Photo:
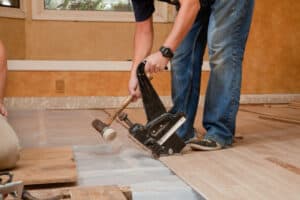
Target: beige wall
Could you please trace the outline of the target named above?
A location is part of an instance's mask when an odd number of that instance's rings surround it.
[[[132,41],[134,30],[134,23],[86,22],[44,21],[31,20],[30,14],[31,10],[29,4],[27,18],[23,20],[0,18],[0,37],[8,48],[8,58],[13,59],[72,60],[126,60],[132,57]],[[298,11],[300,7],[300,2],[291,0],[279,1],[263,0],[265,1],[257,1],[249,40],[246,51],[243,72],[242,94],[284,93],[300,93],[300,60],[297,54],[300,50],[300,16]],[[58,96],[117,95],[125,95],[127,91],[126,86],[129,73],[115,72],[91,72],[87,73],[77,72],[9,72],[7,92],[7,96]],[[172,24],[155,24],[155,40],[154,49],[158,49],[171,28]],[[162,74],[161,80],[154,82],[160,94],[168,95],[170,90],[169,74]],[[58,94],[54,87],[57,80],[65,80],[65,93]],[[204,72],[202,80],[203,93],[209,74]],[[114,84],[116,81],[123,84]],[[77,89],[66,89],[73,87]]]

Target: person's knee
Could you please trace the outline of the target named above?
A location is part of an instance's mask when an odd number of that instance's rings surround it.
[[[6,53],[4,45],[0,39],[0,72],[3,72],[1,71],[6,70]]]
[[[0,170],[9,169],[15,167],[18,160],[19,160],[19,156],[20,148],[19,141],[16,134],[15,133],[4,117],[0,115],[0,139],[1,137],[0,144]]]
[[[231,38],[226,37],[224,34],[217,30],[214,31],[214,32],[208,35],[208,49],[209,59],[211,63],[218,63],[222,62],[222,60],[228,58],[226,57],[230,57],[231,52],[232,44]]]
[[[0,39],[0,58],[4,58],[5,56],[5,48],[3,43]]]

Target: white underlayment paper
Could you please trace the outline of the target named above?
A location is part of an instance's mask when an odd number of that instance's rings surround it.
[[[134,200],[164,200],[168,199],[177,200],[201,200],[206,199],[197,193],[172,172],[163,164],[158,160],[153,159],[150,155],[141,150],[131,147],[122,146],[121,141],[115,140],[114,143],[89,146],[76,146],[73,148],[78,172],[78,181],[79,185],[87,186],[96,185],[107,185],[130,186]]]

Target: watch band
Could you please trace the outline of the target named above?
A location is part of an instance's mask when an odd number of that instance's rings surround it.
[[[172,59],[170,58],[173,58],[174,54],[171,49],[167,47],[161,46],[159,50],[162,54],[164,57]]]

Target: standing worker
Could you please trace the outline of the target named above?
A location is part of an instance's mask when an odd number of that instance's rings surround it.
[[[3,102],[4,96],[5,83],[7,70],[7,64],[6,53],[2,42],[0,39],[0,170],[10,169],[11,168],[15,167],[17,160],[18,162],[19,156],[19,149],[20,151],[19,141],[14,131],[8,123],[6,119],[6,118],[8,114]]]
[[[198,150],[215,150],[231,146],[235,132],[236,117],[239,106],[241,82],[241,74],[243,57],[252,17],[254,0],[178,0],[163,0],[177,5],[178,13],[171,31],[160,48],[160,49],[150,55],[153,42],[153,20],[152,15],[155,9],[153,0],[132,0],[136,21],[136,26],[134,42],[134,54],[131,75],[129,82],[129,93],[133,95],[135,100],[140,97],[140,93],[136,73],[136,69],[139,63],[145,59],[146,61],[145,71],[152,73],[161,72],[170,60],[171,64],[172,94],[173,106],[170,112],[174,113],[179,112],[185,112],[187,120],[183,126],[178,129],[177,134],[186,142],[190,141],[192,148]],[[206,44],[208,44],[209,61],[211,69],[209,82],[206,94],[203,119],[203,125],[207,132],[203,140],[191,140],[195,135],[195,131],[193,127],[199,99],[199,95],[201,75],[201,70]]]

